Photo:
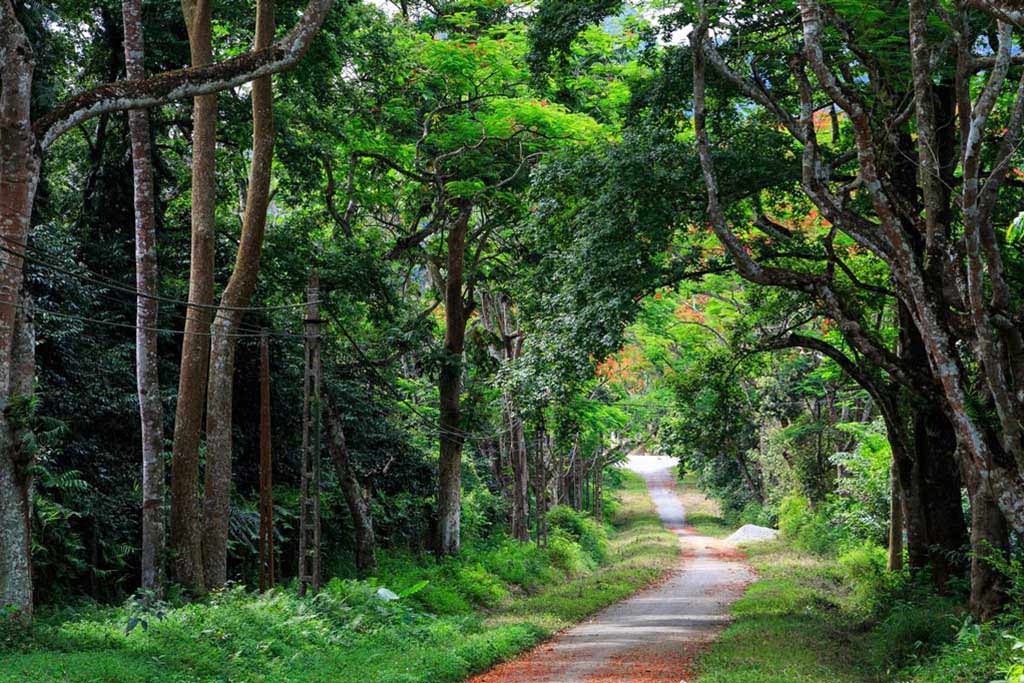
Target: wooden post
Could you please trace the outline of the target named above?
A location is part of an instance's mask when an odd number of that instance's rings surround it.
[[[259,506],[260,524],[259,547],[259,586],[261,593],[274,586],[275,580],[274,536],[272,482],[272,464],[270,410],[269,359],[269,343],[266,329],[261,332],[260,403],[260,441],[259,484],[260,502]]]
[[[319,292],[319,274],[314,270],[309,278],[307,315],[305,321],[305,357],[303,423],[303,454],[300,509],[299,576],[299,596],[305,596],[310,589],[315,594],[320,588],[320,463],[321,415],[320,403],[321,389]]]

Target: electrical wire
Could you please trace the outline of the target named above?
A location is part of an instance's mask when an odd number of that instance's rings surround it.
[[[78,267],[86,273],[77,273],[53,262],[45,259],[28,255],[26,251],[43,253],[52,258],[58,256],[40,248],[19,242],[9,237],[0,235],[3,240],[22,249],[20,252],[7,246],[0,244],[0,251],[4,252],[49,270],[86,282],[122,292],[134,296],[169,304],[205,310],[222,310],[248,312],[280,311],[305,307],[313,303],[323,303],[322,301],[266,306],[251,306],[239,307],[214,304],[202,304],[145,293],[99,274],[83,266]]]

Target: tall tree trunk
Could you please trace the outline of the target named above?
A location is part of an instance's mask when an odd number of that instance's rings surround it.
[[[461,463],[464,440],[461,424],[460,402],[463,354],[468,312],[463,291],[466,243],[472,206],[467,200],[452,201],[458,212],[449,227],[447,239],[447,270],[445,286],[445,323],[444,356],[439,379],[440,413],[440,444],[437,507],[437,551],[440,556],[458,554],[460,547],[461,497]]]
[[[227,577],[226,569],[229,520],[232,447],[232,420],[233,378],[235,365],[236,335],[257,283],[270,191],[274,138],[272,78],[268,76],[252,81],[253,146],[240,242],[233,271],[223,295],[211,330],[206,422],[207,432],[203,553],[205,586],[208,590],[223,586]],[[267,48],[274,39],[274,0],[260,0],[257,4],[254,50]]]
[[[908,530],[908,561],[911,568],[931,567],[936,584],[943,589],[949,578],[961,572],[955,557],[967,542],[967,530],[961,503],[961,479],[956,450],[956,434],[943,406],[921,397],[911,397],[906,408],[897,401],[896,409],[910,429],[901,440],[910,447],[894,453],[900,477],[900,489],[904,499],[905,522]],[[919,331],[908,309],[902,303],[899,307],[899,355],[908,365],[922,369],[929,368],[929,358]]]
[[[215,170],[217,106],[217,95],[203,95],[194,97],[192,143],[191,243],[188,302],[182,348],[173,440],[171,520],[171,544],[174,551],[174,573],[177,580],[196,593],[205,592],[202,552],[202,512],[199,491],[199,455],[209,353],[209,332],[214,294],[214,274],[216,182]],[[182,0],[182,9],[188,29],[192,67],[197,67],[212,62],[212,41],[211,0]]]
[[[512,488],[512,533],[514,538],[524,542],[529,540],[529,474],[527,450],[523,421],[519,413],[512,410],[511,418],[510,453],[513,477]]]
[[[31,533],[32,467],[34,463],[34,451],[24,443],[23,436],[30,426],[19,421],[9,409],[5,409],[0,427],[2,454],[0,458],[0,607],[12,607],[16,610],[15,617],[26,624],[31,620],[33,604]],[[9,356],[13,363],[9,368],[8,406],[20,407],[19,413],[27,411],[26,402],[31,398],[35,372],[35,338],[31,312],[31,299],[26,292],[22,292],[21,304],[15,312],[10,341]]]
[[[355,474],[351,464],[343,427],[333,401],[327,396],[325,402],[327,425],[328,446],[338,480],[351,516],[355,533],[356,547],[356,565],[360,575],[368,575],[376,569],[376,543],[370,506],[364,491]]]
[[[0,261],[0,393],[8,407],[31,389],[31,373],[34,363],[34,344],[31,340],[31,326],[26,324],[30,302],[21,299],[23,283],[22,245],[27,242],[41,162],[30,122],[34,59],[30,43],[15,15],[11,0],[0,0],[0,127],[0,234],[8,251]],[[22,427],[13,420],[12,411],[5,409],[0,413],[0,608],[13,607],[17,619],[27,623],[31,620],[33,593],[31,570],[31,453],[22,450],[18,433]]]
[[[963,567],[958,557],[967,544],[968,536],[961,500],[962,483],[956,458],[956,439],[952,424],[939,406],[927,406],[914,411],[914,469],[915,485],[920,487],[928,544],[924,549],[926,557],[911,561],[911,566],[920,566],[922,560],[930,565],[937,585],[944,589],[949,579],[961,574]]]
[[[992,564],[990,557],[1005,557],[1009,548],[1009,535],[1006,521],[986,484],[970,471],[969,467],[963,467],[968,486],[971,512],[971,528],[970,537],[972,552],[970,574],[970,610],[978,621],[988,621],[995,617],[1007,601],[1006,579]]]
[[[163,593],[163,570],[165,537],[164,512],[163,413],[160,394],[158,345],[156,328],[158,323],[156,230],[155,197],[150,142],[149,110],[132,110],[128,113],[132,155],[134,196],[136,288],[138,292],[136,307],[136,375],[141,427],[142,459],[142,499],[141,587],[160,597]],[[141,15],[141,0],[123,0],[124,45],[126,73],[128,80],[145,79],[144,60],[144,40]]]
[[[888,546],[887,569],[893,572],[900,572],[903,568],[903,533],[904,529],[903,514],[903,498],[899,483],[899,478],[895,458],[890,469],[890,512]]]

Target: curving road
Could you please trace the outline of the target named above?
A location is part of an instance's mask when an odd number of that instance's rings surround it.
[[[658,456],[632,455],[626,467],[643,475],[663,524],[678,535],[683,551],[679,566],[668,579],[609,608],[517,659],[471,679],[470,683],[684,683],[692,680],[690,669],[695,656],[729,620],[729,607],[741,594],[753,575],[740,554],[727,542],[698,534],[685,524],[685,511],[672,472],[674,459]]]

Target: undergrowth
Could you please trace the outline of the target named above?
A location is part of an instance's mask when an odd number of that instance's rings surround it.
[[[675,537],[662,528],[638,476],[625,474],[611,525],[604,526],[567,508],[556,508],[549,517],[550,539],[546,548],[505,539],[466,548],[459,558],[441,561],[399,552],[383,556],[378,576],[365,581],[332,579],[316,597],[301,599],[289,585],[258,596],[240,585],[215,594],[200,603],[177,605],[141,605],[137,600],[117,608],[83,605],[41,615],[31,633],[0,632],[0,681],[119,683],[141,681],[182,682],[311,682],[316,681],[406,683],[458,681],[497,662],[512,657],[551,634],[628,595],[659,577],[672,566],[679,549]]]
[[[803,500],[784,500],[779,516],[782,535],[778,541],[751,544],[745,547],[758,578],[733,607],[734,621],[699,661],[700,683],[809,683],[813,682],[860,683],[1024,683],[1024,629],[1019,608],[1009,609],[1003,618],[985,626],[974,623],[967,613],[964,594],[954,589],[951,595],[937,596],[925,578],[885,571],[886,552],[878,545],[845,537],[819,513],[810,511]],[[1018,576],[1013,585],[1024,585]]]

